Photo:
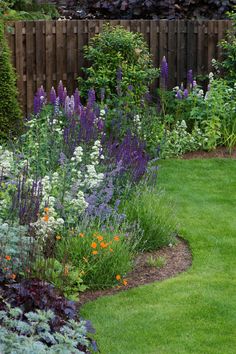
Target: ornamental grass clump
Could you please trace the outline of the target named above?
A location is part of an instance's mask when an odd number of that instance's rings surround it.
[[[61,240],[57,242],[56,257],[62,262],[65,256],[69,260],[74,267],[81,270],[82,278],[85,284],[91,289],[108,288],[117,285],[116,278],[116,274],[122,274],[124,277],[130,269],[131,270],[134,253],[134,248],[130,242],[131,235],[127,235],[116,230],[108,230],[102,231],[97,231],[89,230],[78,233],[71,232],[67,235],[63,236]]]
[[[122,210],[126,215],[128,223],[137,223],[141,232],[135,236],[138,237],[135,249],[142,251],[146,251],[155,250],[174,242],[177,231],[177,225],[173,208],[170,203],[166,198],[163,192],[158,191],[157,188],[141,183],[132,190],[130,194],[122,203]]]

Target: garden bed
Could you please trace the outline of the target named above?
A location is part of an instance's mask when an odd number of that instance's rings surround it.
[[[136,259],[134,268],[131,272],[127,274],[127,282],[128,282],[126,286],[118,286],[110,289],[100,290],[93,291],[91,290],[86,291],[80,295],[79,303],[82,305],[88,302],[96,299],[101,296],[110,295],[139,286],[173,277],[189,268],[192,263],[192,257],[191,252],[186,241],[179,237],[176,245],[164,247],[158,251],[140,253]],[[159,267],[151,266],[147,264],[150,257],[156,259],[161,257],[165,259],[165,264],[163,267]]]
[[[184,159],[201,158],[199,159],[217,158],[229,158],[236,159],[236,149],[232,149],[234,150],[230,154],[227,148],[223,147],[219,147],[212,151],[196,151],[185,153],[183,156]]]

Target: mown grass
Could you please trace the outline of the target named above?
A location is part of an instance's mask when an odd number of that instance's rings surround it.
[[[182,236],[189,241],[193,256],[193,263],[191,268],[186,272],[176,277],[162,282],[158,282],[120,293],[118,295],[101,298],[84,306],[82,310],[83,316],[91,320],[97,331],[96,337],[102,354],[224,354],[236,354],[236,164],[236,160],[213,159],[211,160],[172,160],[160,162],[159,186],[165,189],[168,195],[172,197],[176,210]]]

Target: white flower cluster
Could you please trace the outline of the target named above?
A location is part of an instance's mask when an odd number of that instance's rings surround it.
[[[64,225],[64,221],[62,218],[58,218],[53,215],[54,213],[55,215],[55,211],[53,208],[49,208],[49,213],[48,218],[42,217],[39,218],[36,222],[32,223],[31,224],[32,229],[33,228],[35,232],[37,237],[39,238],[42,243],[49,237],[53,235]]]
[[[8,177],[13,168],[13,153],[6,149],[4,149],[0,144],[0,175]]]
[[[75,161],[77,163],[81,163],[82,161],[83,155],[83,151],[82,147],[78,146],[79,147],[76,147],[74,152],[73,154],[73,158],[72,156],[71,161]]]
[[[138,132],[140,132],[142,128],[140,116],[138,114],[134,116],[133,121],[135,125],[135,128],[136,126]]]
[[[103,180],[105,174],[101,173],[97,173],[96,168],[98,166],[99,162],[99,158],[102,159],[105,157],[101,154],[102,145],[101,147],[101,141],[97,140],[92,148],[92,151],[90,155],[91,164],[86,166],[85,183],[87,188],[89,189],[93,189],[99,186]]]

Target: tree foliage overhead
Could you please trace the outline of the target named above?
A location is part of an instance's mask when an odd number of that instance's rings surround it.
[[[219,19],[226,18],[226,12],[232,10],[234,5],[236,5],[236,0],[156,0],[63,0],[57,2],[67,6],[60,7],[61,14],[67,17],[78,18],[85,18],[116,19],[120,18],[125,19],[187,19]]]

